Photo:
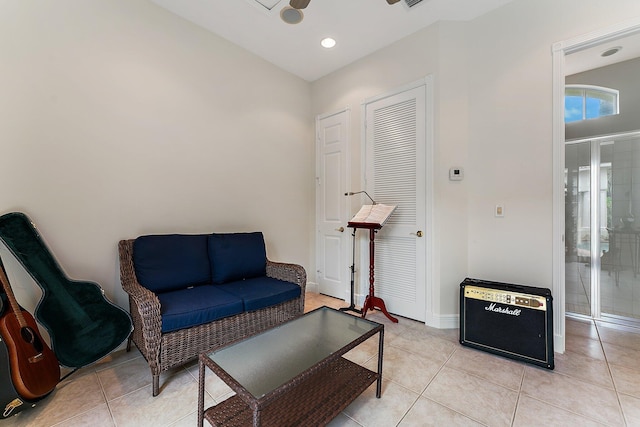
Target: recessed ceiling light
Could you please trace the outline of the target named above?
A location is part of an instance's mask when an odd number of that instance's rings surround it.
[[[603,57],[607,57],[615,54],[621,50],[622,48],[621,46],[617,46],[608,49],[601,53],[602,58]]]
[[[321,40],[321,45],[325,48],[329,49],[335,46],[336,44],[336,40],[330,37],[327,37]]]
[[[297,9],[288,6],[283,8],[280,13],[281,19],[285,22],[289,24],[298,24],[303,20],[304,16],[303,12],[301,10]]]

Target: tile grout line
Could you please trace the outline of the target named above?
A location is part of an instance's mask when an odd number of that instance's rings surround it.
[[[477,419],[473,418],[468,415],[464,414],[453,408],[452,408],[445,404],[423,395],[435,379],[441,372],[445,367],[460,372],[467,374],[471,374],[470,373],[456,369],[453,367],[446,366],[453,356],[459,349],[461,347],[456,347],[453,351],[442,364],[436,373],[423,390],[418,397],[423,397],[439,405],[448,409],[457,414],[473,421],[482,425],[486,425],[485,423]],[[475,376],[479,379],[480,377]]]
[[[106,405],[112,421],[113,425],[117,427],[117,424],[110,405],[106,395],[106,391],[103,383],[98,374],[98,370],[94,370],[94,374],[100,386],[101,391]]]
[[[522,372],[521,376],[520,383],[517,395],[516,402],[512,416],[512,417],[510,425],[514,426],[517,413],[518,413],[518,408],[520,404],[520,400],[522,393],[523,386],[526,374],[527,371],[525,366]]]
[[[613,385],[616,398],[623,422],[625,426],[629,425],[627,418],[620,399],[620,393],[618,390],[617,385],[612,372],[610,363],[606,352],[604,348],[602,337],[598,326],[596,322],[592,320],[595,329],[598,336],[598,341],[602,350],[605,360],[606,365]]]

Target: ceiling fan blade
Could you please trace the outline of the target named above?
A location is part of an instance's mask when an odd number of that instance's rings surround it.
[[[400,1],[401,0],[387,0],[387,3],[390,5],[394,4]]]
[[[303,9],[307,7],[309,5],[310,1],[311,0],[290,0],[290,6],[295,9]],[[397,1],[399,0],[394,0]]]

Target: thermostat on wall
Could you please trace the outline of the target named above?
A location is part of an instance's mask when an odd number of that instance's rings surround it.
[[[458,167],[451,167],[449,171],[449,179],[453,181],[459,181],[463,180],[464,175],[464,171],[462,168]]]

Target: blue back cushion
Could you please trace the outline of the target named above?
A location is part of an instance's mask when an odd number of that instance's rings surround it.
[[[135,272],[139,283],[153,292],[164,292],[184,288],[188,286],[209,283],[211,279],[209,261],[207,250],[207,235],[152,235],[139,237],[135,240],[133,248],[133,256]]]
[[[260,231],[251,233],[214,233],[208,236],[208,247],[211,266],[211,278],[213,284],[220,284],[243,279],[257,277],[266,275],[266,253],[263,235]]]

